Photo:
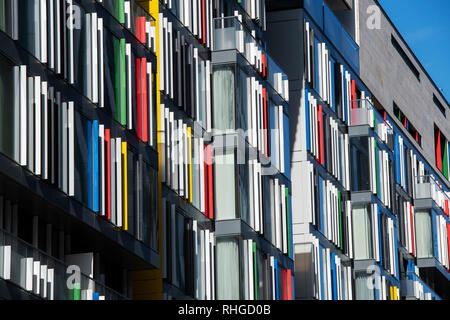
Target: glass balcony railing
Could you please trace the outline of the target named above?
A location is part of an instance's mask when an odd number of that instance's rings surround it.
[[[255,39],[247,28],[241,23],[237,17],[231,15],[231,17],[214,18],[214,51],[236,50],[243,55],[249,64],[255,68],[255,70],[264,76],[267,75],[270,85],[286,100],[288,100],[288,77],[283,71],[265,51],[262,45]]]
[[[367,125],[371,127],[374,131],[379,140],[387,144],[392,151],[393,145],[393,129],[392,125],[381,116],[373,106],[370,99],[366,98],[367,99],[358,99],[351,102],[355,105],[350,112],[351,116],[350,121],[350,126],[356,126]]]
[[[127,298],[113,290],[99,283],[93,279],[81,273],[77,274],[72,271],[67,264],[48,255],[5,231],[0,228],[0,278],[12,282],[27,291],[43,299],[54,300],[123,300]]]
[[[413,281],[413,289],[414,295],[417,299],[424,300],[440,300],[440,298],[434,292],[416,273],[410,270],[406,273],[408,274],[408,279],[412,281]]]
[[[262,57],[264,53],[264,49],[239,20],[236,16],[216,18],[214,20],[214,51],[217,51],[234,49],[241,53],[251,65],[255,67],[260,72],[262,72],[264,62]]]
[[[415,199],[431,199],[447,214],[449,214],[449,202],[450,198],[447,192],[442,189],[440,185],[432,175],[426,175],[424,176],[417,176],[416,178]]]
[[[344,28],[331,9],[329,9],[324,0],[304,0],[304,7],[309,14],[316,23],[324,32],[333,44],[341,53],[356,73],[359,73],[359,47],[348,32]]]
[[[370,100],[366,98],[367,99],[361,99],[353,100],[352,103],[353,105],[350,111],[350,126],[355,126],[368,125],[373,128],[374,126],[374,115],[375,111]]]

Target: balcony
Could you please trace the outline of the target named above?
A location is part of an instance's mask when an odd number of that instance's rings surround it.
[[[11,282],[33,295],[42,299],[55,300],[123,300],[127,298],[82,273],[77,277],[67,268],[70,267],[62,261],[58,260],[35,248],[18,238],[0,229],[0,278]]]
[[[393,129],[392,125],[381,116],[375,109],[371,101],[367,98],[365,99],[359,99],[351,101],[355,107],[351,109],[350,114],[350,127],[363,126],[368,126],[373,129],[375,134],[379,141],[386,143],[391,150],[393,149]]]
[[[446,193],[432,175],[427,175],[423,176],[417,176],[416,181],[414,197],[416,199],[421,199],[428,200],[430,199],[435,202],[438,207],[442,209],[448,216],[449,212],[449,201],[450,199],[448,193]]]
[[[304,7],[316,23],[323,31],[336,48],[343,56],[355,72],[359,74],[359,47],[348,32],[343,26],[333,12],[327,5],[324,0],[303,0]]]
[[[213,51],[218,52],[218,51],[235,50],[240,53],[251,66],[262,76],[268,78],[268,81],[272,87],[284,100],[288,101],[288,96],[289,92],[288,85],[288,77],[283,71],[265,51],[261,44],[254,38],[249,30],[239,21],[238,17],[232,16],[233,17],[214,18],[214,42]]]
[[[350,121],[349,126],[364,126],[366,125],[372,128],[374,127],[374,117],[375,111],[370,100],[366,98],[367,99],[362,99],[352,100],[353,107],[350,111]]]
[[[407,300],[441,300],[439,296],[419,277],[418,272],[416,273],[409,270],[407,273],[407,279],[402,280],[402,296]]]

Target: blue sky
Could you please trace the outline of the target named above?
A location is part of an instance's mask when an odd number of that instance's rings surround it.
[[[442,88],[444,94],[448,101],[450,101],[450,0],[378,0],[401,34],[436,84],[438,88]]]

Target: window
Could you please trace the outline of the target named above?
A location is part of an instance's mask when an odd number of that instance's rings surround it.
[[[132,151],[130,146],[128,144],[127,157],[127,193],[128,191],[127,199],[128,211],[127,209],[128,219],[128,232],[135,236],[138,225],[137,209],[138,199],[139,201],[138,192],[138,173],[137,169],[138,163],[138,158],[135,152]]]
[[[88,138],[87,119],[78,112],[75,112],[75,181],[75,198],[79,201],[88,206],[89,175],[88,170]]]
[[[114,36],[105,27],[104,32],[104,47],[105,53],[104,58],[105,100],[105,104],[109,109],[110,113],[114,116],[116,120],[122,124],[126,123],[126,110],[125,106],[126,102],[125,57],[125,39],[119,39]]]
[[[239,250],[238,239],[234,238],[218,238],[216,245],[216,298],[219,300],[236,300],[240,298],[239,291]]]
[[[198,91],[197,95],[198,99],[198,108],[197,113],[198,111],[197,119],[199,123],[204,127],[202,128],[207,128],[208,120],[207,122],[208,108],[208,99],[210,104],[210,99],[208,85],[210,85],[210,75],[209,62],[205,61],[199,56],[198,59],[198,85],[197,89]]]
[[[372,284],[372,275],[368,275],[364,273],[357,273],[355,279],[355,299],[358,300],[374,300],[375,298],[374,288],[369,285]]]
[[[12,0],[0,0],[0,30],[4,31],[6,33],[10,36],[14,38],[15,34],[15,27],[14,23],[17,19],[17,9],[15,5],[16,1]],[[23,2],[25,1],[20,1]]]
[[[263,228],[266,239],[267,239],[273,243],[275,243],[274,238],[275,237],[272,232],[273,224],[272,213],[275,209],[272,207],[274,206],[273,201],[274,193],[275,191],[273,187],[273,183],[269,176],[262,176],[262,188],[264,196],[263,199],[263,216],[264,228]]]
[[[394,101],[393,106],[394,114],[395,116],[403,126],[410,134],[413,139],[421,146],[422,144],[422,137],[420,134],[411,123],[404,113],[403,113],[395,102]]]
[[[188,221],[183,215],[174,209],[173,205],[167,216],[167,226],[168,230],[166,230],[168,251],[169,253],[167,257],[167,268],[168,280],[175,286],[184,292],[186,279],[185,274],[185,240],[186,236],[185,231],[185,225]]]
[[[91,24],[87,22],[90,21],[91,15],[86,13],[83,7],[79,6],[79,20],[80,18],[79,28],[74,28],[73,31],[74,53],[74,69],[75,85],[86,97],[91,98],[91,80],[90,73],[93,69],[91,53],[93,54],[91,46],[92,42],[91,40],[92,30]]]
[[[448,144],[449,144],[447,139],[442,133],[440,129],[435,125],[435,149],[436,165],[437,167],[448,180],[449,176],[449,165],[448,148]]]
[[[14,159],[16,150],[15,143],[15,135],[16,129],[15,118],[16,118],[14,109],[15,105],[15,101],[18,97],[15,98],[13,94],[15,88],[14,85],[15,81],[14,80],[18,75],[18,70],[15,72],[16,67],[13,66],[11,62],[1,55],[0,56],[0,151],[10,157]]]
[[[438,109],[439,109],[444,116],[446,116],[446,110],[443,105],[439,100],[435,94],[433,92],[433,101]]]
[[[421,211],[417,210],[415,213],[415,221],[414,226],[415,224],[416,246],[416,256],[419,258],[426,258],[433,257],[433,251],[432,228],[432,223],[431,216],[429,211]]]
[[[140,233],[142,236],[142,241],[154,250],[158,251],[158,221],[157,198],[157,173],[149,164],[144,161],[143,164],[143,170],[142,174],[143,180],[143,199],[142,197],[143,207],[142,218],[139,220],[142,221]]]
[[[394,35],[391,35],[391,41],[393,46],[397,51],[406,64],[410,69],[412,73],[416,76],[417,80],[421,81],[420,80],[420,73],[414,65],[414,64],[409,58],[406,53],[401,47],[401,46],[397,40],[395,39]]]
[[[235,129],[235,78],[234,73],[235,71],[233,66],[220,66],[215,68],[213,74],[213,86],[214,90],[213,99],[213,125],[216,130],[222,130]]]
[[[350,139],[351,165],[351,191],[367,191],[371,189],[370,182],[369,159],[369,142],[368,137],[353,137]]]
[[[237,127],[245,131],[249,128],[249,112],[252,112],[248,103],[249,96],[250,92],[248,84],[250,80],[247,75],[242,69],[238,68],[237,87],[238,85],[237,98],[237,106],[239,106],[237,111],[238,117],[237,121],[238,121]]]
[[[19,27],[19,42],[32,54],[40,60],[41,49],[40,30],[40,0],[31,0],[29,1],[18,1],[18,12],[20,12]]]
[[[238,173],[238,182],[239,190],[238,188],[239,202],[239,209],[240,217],[246,222],[250,225],[252,225],[250,217],[250,213],[249,202],[251,201],[250,194],[251,190],[249,185],[250,179],[250,175],[249,168],[250,166],[248,158],[244,164],[237,165]],[[231,188],[229,192],[234,192]],[[217,200],[217,195],[216,198]]]
[[[121,23],[125,23],[124,3],[124,0],[115,0],[111,1],[102,1],[102,3],[107,10]]]
[[[235,190],[236,190],[235,171],[235,156],[234,151],[225,151],[224,154],[215,154],[214,173],[214,191],[216,220],[220,220],[233,219],[237,218]]]
[[[372,224],[371,220],[370,215],[369,205],[365,204],[366,205],[354,205],[352,208],[352,220],[353,236],[354,258],[356,260],[364,260],[373,258],[372,245]]]

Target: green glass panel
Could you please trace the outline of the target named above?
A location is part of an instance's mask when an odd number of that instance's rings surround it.
[[[69,300],[81,300],[81,291],[80,287],[81,287],[80,283],[76,283],[74,284],[73,285],[73,289],[70,289],[69,294]]]
[[[125,23],[124,4],[124,0],[114,0],[114,13],[117,20],[121,23]]]
[[[444,145],[444,150],[442,162],[442,172],[444,176],[448,179],[449,178],[449,174],[448,151],[448,143],[447,139],[443,139],[445,140]]]
[[[116,39],[115,37],[114,42],[115,71],[115,91],[116,113],[116,119],[120,124],[125,125],[126,123],[126,78],[125,59],[126,61],[125,52],[125,39]]]

